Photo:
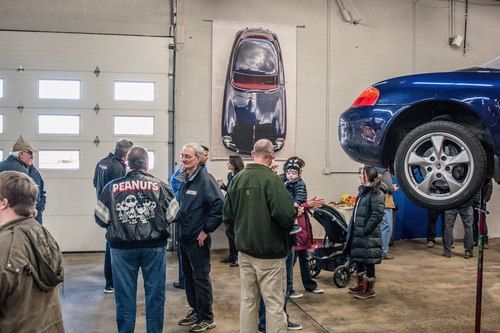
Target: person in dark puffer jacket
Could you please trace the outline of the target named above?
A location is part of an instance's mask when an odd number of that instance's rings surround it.
[[[359,174],[360,184],[359,191],[355,205],[353,215],[351,219],[347,251],[349,251],[349,245],[351,261],[355,263],[357,272],[357,286],[353,288],[349,288],[349,292],[359,299],[367,299],[375,296],[374,286],[375,282],[375,264],[379,264],[382,260],[381,235],[381,231],[379,225],[383,219],[385,197],[380,188],[381,184],[381,180],[375,168],[366,165]]]

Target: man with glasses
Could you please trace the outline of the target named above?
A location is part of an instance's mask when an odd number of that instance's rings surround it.
[[[26,174],[30,176],[38,187],[38,197],[36,201],[36,208],[37,212],[36,219],[40,225],[42,223],[42,214],[45,209],[46,197],[46,192],[44,188],[44,182],[40,173],[33,164],[34,154],[38,150],[31,145],[28,141],[24,141],[22,137],[12,146],[12,151],[5,161],[0,162],[0,171],[18,171]]]
[[[170,186],[178,201],[178,193],[182,183],[178,178],[179,175],[184,172],[184,169],[182,163],[179,167],[172,175],[170,179]],[[178,281],[173,283],[173,287],[180,289],[185,289],[184,276],[182,269],[182,259],[177,244],[178,271]],[[199,145],[203,148],[204,152],[200,159],[200,165],[206,169],[206,163],[209,157],[209,148],[203,145]],[[175,229],[175,240],[178,245],[179,229],[177,226]],[[183,179],[184,175],[179,178]]]
[[[181,186],[178,194],[180,206],[180,216],[178,224],[179,232],[179,244],[182,260],[182,267],[184,274],[186,296],[191,309],[184,319],[179,321],[179,325],[190,326],[190,332],[201,332],[216,326],[212,310],[213,297],[210,276],[210,254],[211,240],[210,233],[214,232],[222,222],[223,195],[213,176],[207,172],[201,163],[204,153],[203,146],[191,142],[183,147],[181,155],[182,166],[185,171],[180,174]]]
[[[39,151],[31,145],[32,144],[20,138],[13,146],[11,151],[9,155],[5,160],[0,162],[0,172],[5,171],[18,171],[29,175],[28,168],[33,164],[34,152]]]

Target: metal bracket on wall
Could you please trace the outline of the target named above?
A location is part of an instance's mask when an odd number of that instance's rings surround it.
[[[93,142],[94,142],[95,146],[98,147],[100,143],[100,141],[98,137],[99,136],[96,136]]]
[[[22,113],[24,109],[24,106],[22,105],[18,105],[17,108],[20,114],[21,113]]]
[[[93,108],[95,109],[93,109],[97,116],[98,112],[99,114],[100,108],[99,104],[96,103],[95,107]]]
[[[95,73],[96,77],[99,77],[100,73],[100,70],[98,66],[97,65],[94,71],[94,75]]]

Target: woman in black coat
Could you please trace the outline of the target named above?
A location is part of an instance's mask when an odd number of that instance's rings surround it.
[[[359,174],[360,184],[359,191],[355,205],[353,216],[351,220],[348,244],[350,244],[350,255],[351,261],[355,264],[357,272],[357,286],[353,288],[349,288],[349,293],[360,299],[367,299],[375,296],[374,286],[375,282],[375,264],[380,263],[382,259],[381,236],[381,231],[379,225],[383,218],[385,197],[380,189],[381,183],[381,179],[374,167],[365,166]]]
[[[244,169],[244,163],[242,159],[239,155],[230,155],[227,165],[229,171],[227,177],[227,185],[222,182],[219,186],[222,190],[227,191],[230,184],[235,175]],[[230,265],[230,267],[239,267],[238,260],[238,253],[233,239],[228,235],[226,230],[226,234],[228,238],[229,246],[229,256],[221,260],[222,263],[226,263]]]

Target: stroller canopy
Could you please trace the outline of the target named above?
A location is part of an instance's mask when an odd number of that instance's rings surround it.
[[[346,239],[347,230],[347,226],[344,215],[336,209],[332,207],[327,205],[323,205],[322,207],[312,210],[312,214],[315,219],[322,225],[330,242],[335,243],[344,243]]]

